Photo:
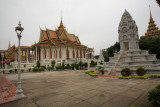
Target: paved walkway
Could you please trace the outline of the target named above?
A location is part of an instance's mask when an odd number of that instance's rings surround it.
[[[1,104],[15,100],[13,98],[15,95],[16,88],[11,82],[7,80],[4,76],[0,75],[0,104]]]
[[[132,105],[143,107],[151,107],[151,106],[147,101],[146,95],[147,95],[148,90],[149,90],[153,89],[156,85],[160,84],[160,79],[148,79],[144,80],[136,79],[127,80],[123,79],[113,79],[105,77],[99,77],[97,78],[91,77],[81,71],[58,71],[60,72],[56,72],[34,73],[23,73],[22,76],[24,78],[22,81],[22,85],[24,92],[24,93],[28,98],[21,100],[12,102],[5,104],[0,105],[0,107],[129,107]],[[10,75],[6,75],[7,78],[11,80],[15,85],[16,83],[16,75],[12,74]]]

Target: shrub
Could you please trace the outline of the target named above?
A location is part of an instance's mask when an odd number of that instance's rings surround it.
[[[45,69],[43,68],[39,68],[35,67],[34,69],[33,67],[33,72],[35,72],[44,71]]]
[[[65,68],[65,64],[63,62],[61,68],[63,71]],[[60,69],[60,64],[59,67]]]
[[[39,69],[41,65],[40,62],[40,61],[37,61],[36,65]]]
[[[121,72],[121,75],[124,76],[130,76],[131,75],[131,71],[130,68],[123,68]]]
[[[55,66],[56,70],[60,70],[63,69],[60,63],[59,65]],[[63,65],[63,64],[62,63],[62,65]]]
[[[47,69],[48,71],[53,70],[53,68],[48,66]]]
[[[10,73],[14,72],[12,71],[14,70],[9,70]]]
[[[83,62],[83,65],[86,69],[88,65],[88,64],[86,61],[84,64]]]
[[[148,97],[148,101],[153,105],[159,107],[160,107],[160,89],[154,89],[150,91],[149,90],[147,97]]]
[[[69,64],[68,64],[63,67],[66,69],[70,69],[71,68]]]
[[[88,70],[84,72],[87,74],[89,74],[89,72],[94,72],[94,70]]]
[[[99,76],[95,73],[94,74],[94,70],[88,70],[86,71],[85,72],[85,73],[91,76],[95,77]]]
[[[41,66],[41,68],[46,69],[46,64],[45,66]]]
[[[119,79],[131,79],[133,77],[130,76],[126,76],[128,77],[119,77]]]
[[[95,62],[92,60],[90,64],[91,67],[95,67],[97,64],[97,62]]]
[[[14,69],[15,73],[17,73],[17,69],[16,68]]]
[[[79,71],[79,64],[76,63],[75,66],[77,71],[78,69]]]
[[[100,67],[102,66],[98,67],[97,71],[98,69],[99,73],[100,71],[103,76],[104,72],[104,67]]]
[[[123,76],[118,78],[123,79],[133,79],[131,78],[136,79],[142,79],[155,78],[160,78],[160,75],[145,75],[143,76],[129,76],[127,77]]]
[[[55,64],[55,60],[52,60],[51,63],[52,68],[54,68]]]
[[[146,70],[142,67],[140,67],[142,66],[138,67],[136,71],[137,75],[142,76],[146,74]]]
[[[72,63],[70,67],[71,67],[72,70],[74,70],[75,64],[76,63]]]
[[[155,87],[156,89],[160,89],[160,84]]]
[[[150,78],[160,78],[160,75],[149,75]]]
[[[31,68],[29,68],[28,70],[30,73],[31,69]]]
[[[91,76],[97,77],[98,75],[97,74],[93,72],[91,72],[87,73]]]
[[[81,60],[78,64],[81,71],[82,67],[83,64]]]

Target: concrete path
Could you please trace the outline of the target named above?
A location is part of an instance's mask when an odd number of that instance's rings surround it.
[[[151,106],[147,101],[146,95],[147,95],[148,90],[149,90],[153,89],[156,85],[160,84],[160,79],[148,79],[144,80],[136,79],[129,80],[119,79],[114,79],[102,77],[94,78],[89,76],[83,72],[81,71],[59,71],[57,72],[34,73],[23,73],[22,76],[22,87],[24,91],[24,93],[28,98],[21,100],[8,103],[0,105],[0,107],[130,107],[131,105],[143,107],[151,107]],[[5,76],[11,80],[15,85],[16,83],[16,79],[17,75],[11,74]]]

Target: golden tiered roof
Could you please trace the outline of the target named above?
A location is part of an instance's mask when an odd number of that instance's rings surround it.
[[[148,28],[146,34],[145,32],[145,37],[158,36],[160,36],[160,31],[158,27],[156,26],[155,22],[152,17],[151,10],[150,11],[150,18]]]
[[[40,28],[40,35],[39,42],[34,44],[33,46],[54,46],[52,47],[56,46],[54,47],[59,46],[70,46],[77,47],[85,49],[88,49],[87,46],[81,44],[80,40],[79,40],[78,36],[75,36],[75,34],[72,34],[68,33],[64,25],[63,24],[62,19],[61,19],[59,27],[54,30],[56,31],[52,30],[46,28],[46,30],[44,30]],[[92,50],[93,51],[92,47],[90,50]]]
[[[10,42],[8,48],[7,52],[5,52],[5,56],[6,60],[10,61],[15,60],[15,54],[17,50],[15,45],[11,46],[10,47]]]

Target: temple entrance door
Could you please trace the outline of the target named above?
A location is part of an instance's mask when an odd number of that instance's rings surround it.
[[[124,42],[124,50],[129,50],[129,43],[128,42]]]

